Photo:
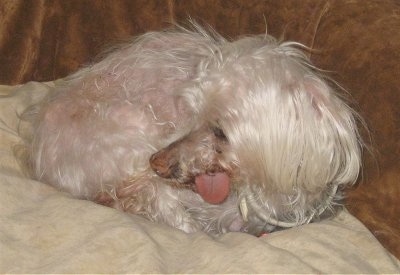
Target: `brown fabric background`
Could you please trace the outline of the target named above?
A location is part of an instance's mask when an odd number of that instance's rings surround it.
[[[0,0],[0,84],[18,84],[30,81],[47,81],[63,77],[95,59],[105,46],[124,40],[136,34],[169,26],[169,22],[184,22],[188,16],[211,25],[224,35],[233,38],[240,35],[264,33],[267,25],[268,33],[289,40],[297,40],[316,50],[311,57],[318,67],[331,71],[331,77],[343,85],[350,93],[354,101],[353,105],[365,119],[371,132],[372,154],[366,152],[363,173],[358,185],[348,192],[347,208],[360,219],[391,252],[400,258],[400,171],[400,2],[396,0],[263,0],[81,0]]]

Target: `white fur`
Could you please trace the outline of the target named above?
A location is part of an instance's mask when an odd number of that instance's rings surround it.
[[[210,233],[241,231],[255,234],[272,230],[276,226],[292,226],[308,222],[332,206],[335,189],[356,182],[361,164],[360,143],[353,112],[337,95],[311,64],[298,43],[279,43],[269,35],[251,36],[230,43],[214,32],[209,33],[197,25],[193,31],[181,29],[147,33],[115,50],[98,63],[82,69],[57,86],[48,99],[39,106],[31,149],[31,159],[36,178],[65,190],[77,197],[89,199],[133,213],[142,215],[153,221],[165,223],[188,232],[203,230]],[[208,203],[188,185],[192,176],[211,171],[215,166],[231,176],[231,191],[229,197],[219,204]],[[180,175],[172,179],[158,176],[150,167],[149,160],[152,155],[165,150],[168,161],[176,160]],[[222,130],[226,138],[216,137],[214,128]]]

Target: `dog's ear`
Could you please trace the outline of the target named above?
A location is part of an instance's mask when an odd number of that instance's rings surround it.
[[[305,78],[302,84],[303,91],[309,98],[309,104],[314,113],[315,125],[320,128],[311,129],[310,137],[322,140],[320,144],[331,148],[331,156],[329,169],[331,172],[331,182],[335,184],[351,184],[355,182],[358,176],[361,165],[361,151],[360,147],[362,142],[357,129],[357,121],[358,115],[349,106],[326,82],[318,77],[314,76],[313,77]],[[315,147],[314,150],[320,150],[321,148]],[[309,119],[308,116],[303,119]]]
[[[323,106],[327,106],[329,99],[330,93],[330,89],[324,82],[309,78],[307,78],[302,82],[303,88],[303,92],[305,92],[309,97],[312,109],[316,111],[318,115],[322,116],[323,108]]]
[[[236,110],[221,120],[223,128],[236,155],[242,171],[253,173],[248,175],[249,180],[260,186],[261,190],[270,194],[287,194],[295,197],[301,193],[314,194],[319,194],[331,184],[340,185],[351,184],[355,182],[358,176],[361,164],[361,156],[360,141],[356,124],[356,115],[346,103],[338,97],[332,88],[317,76],[310,76],[296,79],[288,84],[265,86],[255,91],[252,97],[246,98],[245,107]]]

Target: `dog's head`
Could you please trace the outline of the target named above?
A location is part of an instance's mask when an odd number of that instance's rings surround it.
[[[150,162],[152,168],[161,177],[170,178],[177,187],[189,188],[200,194],[207,203],[218,204],[222,202],[230,195],[237,196],[238,202],[244,202],[246,209],[241,211],[245,219],[258,219],[284,226],[304,223],[327,208],[331,203],[338,186],[354,183],[358,176],[361,163],[360,140],[357,131],[354,113],[337,95],[312,65],[296,43],[278,43],[269,36],[257,36],[223,44],[218,52],[198,65],[198,78],[193,80],[193,85],[182,92],[182,96],[196,114],[196,125],[190,133],[152,156]]]

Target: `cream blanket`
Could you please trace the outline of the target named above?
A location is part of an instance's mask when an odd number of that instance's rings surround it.
[[[21,171],[12,151],[21,140],[19,136],[27,134],[29,127],[20,122],[19,116],[26,107],[41,99],[49,90],[53,83],[31,83],[20,86],[0,86],[0,273],[259,273],[400,273],[400,262],[389,254],[363,225],[346,211],[342,211],[335,219],[324,221],[270,234],[260,238],[240,233],[230,233],[217,238],[212,238],[202,233],[186,234],[175,229],[149,222],[139,217],[122,213],[116,210],[85,201],[75,199],[44,184],[27,178]]]

